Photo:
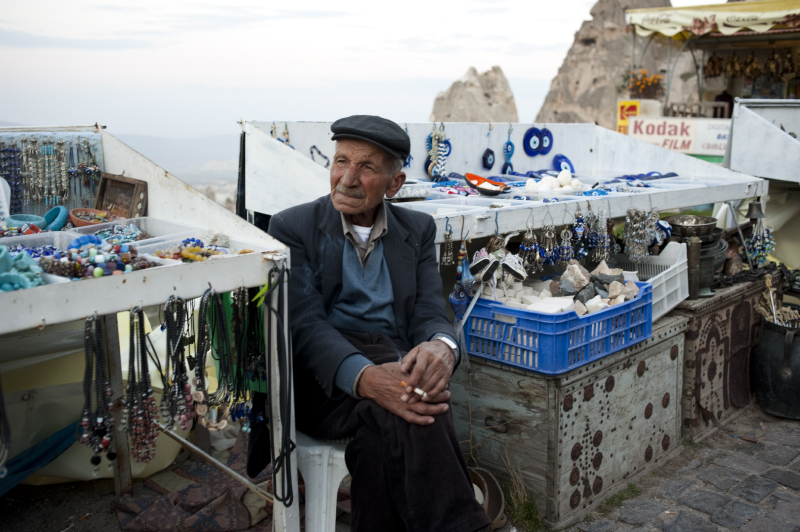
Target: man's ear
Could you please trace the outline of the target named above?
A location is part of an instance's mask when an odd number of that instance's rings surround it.
[[[405,172],[399,171],[390,178],[390,183],[385,195],[386,198],[391,198],[395,196],[405,182],[406,178]]]

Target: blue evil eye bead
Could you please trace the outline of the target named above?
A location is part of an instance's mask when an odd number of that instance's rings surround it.
[[[540,153],[542,138],[542,133],[538,128],[532,127],[527,130],[524,136],[523,145],[525,153],[529,156],[535,156]]]
[[[487,149],[484,153],[482,159],[482,164],[484,169],[491,170],[494,164],[495,160],[495,155],[492,149]]]
[[[447,139],[444,141],[446,148],[445,156],[449,156],[450,155],[452,150],[452,146],[449,139],[448,141]]]
[[[547,155],[551,150],[553,146],[553,136],[551,131],[544,127],[541,131],[541,140],[539,152],[542,155]]]
[[[507,175],[514,171],[513,166],[510,162],[505,162],[507,163],[504,163],[502,168],[501,173]]]
[[[569,159],[565,155],[557,154],[553,160],[553,167],[556,172],[566,170],[574,174],[574,168],[572,164]]]

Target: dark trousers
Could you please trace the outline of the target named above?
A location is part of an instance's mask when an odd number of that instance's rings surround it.
[[[345,452],[346,463],[351,476],[352,531],[357,532],[393,531],[426,532],[475,532],[490,524],[487,514],[476,501],[468,470],[460,450],[450,411],[436,417],[433,424],[424,426],[410,423],[381,407],[372,400],[358,400],[348,395],[334,399],[328,398],[312,376],[296,371],[296,416],[298,429],[315,438],[331,440],[353,437]],[[399,348],[388,337],[378,334],[346,333],[346,337],[374,364],[397,363],[399,349],[404,355],[407,349]],[[402,386],[398,382],[398,394],[402,394]]]

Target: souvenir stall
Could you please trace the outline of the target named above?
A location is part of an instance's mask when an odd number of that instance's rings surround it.
[[[573,524],[632,479],[678,453],[684,425],[686,335],[693,317],[675,313],[676,306],[710,301],[715,273],[726,258],[716,220],[677,215],[661,220],[660,212],[716,202],[740,201],[765,195],[766,181],[695,159],[589,124],[400,124],[411,136],[411,156],[405,161],[406,183],[391,201],[398,206],[431,214],[436,224],[440,272],[468,361],[453,377],[453,416],[467,456],[507,482],[510,467],[517,468],[527,489],[536,497],[540,513],[550,527]],[[328,122],[244,122],[239,186],[249,215],[269,215],[329,193],[329,169],[335,149]],[[752,240],[752,257],[767,255],[768,240]],[[510,464],[503,450],[514,448]],[[761,323],[750,313],[754,329]]]
[[[0,244],[0,376],[6,391],[0,397],[0,486],[5,491],[65,451],[66,463],[52,476],[90,478],[114,475],[117,495],[131,493],[132,475],[147,476],[170,464],[181,446],[274,506],[273,519],[277,530],[299,530],[298,504],[291,505],[297,477],[289,440],[294,437],[293,404],[287,383],[291,382],[287,308],[288,254],[286,247],[193,189],[98,127],[0,128],[1,169],[0,222],[4,229]],[[268,416],[273,431],[271,456],[280,457],[282,465],[255,482],[212,457],[206,446],[186,440],[192,426],[214,433],[235,422],[245,431]],[[254,420],[250,413],[250,391],[255,385],[270,393],[269,409]],[[163,323],[151,332],[145,310],[154,306]],[[69,379],[77,370],[84,375],[77,383]],[[35,366],[38,379],[23,372]]]
[[[679,7],[666,7],[626,10],[626,22],[633,27],[632,42],[631,71],[636,68],[637,41],[642,41],[639,56],[643,57],[652,41],[657,38],[667,38],[678,50],[674,58],[668,56],[665,75],[664,108],[669,108],[671,86],[674,82],[675,70],[679,56],[686,51],[692,55],[698,82],[698,101],[725,101],[731,106],[734,97],[755,98],[796,98],[800,96],[800,81],[797,63],[800,44],[800,4],[795,0],[771,0],[765,1]],[[715,109],[712,118],[730,118],[730,110]]]

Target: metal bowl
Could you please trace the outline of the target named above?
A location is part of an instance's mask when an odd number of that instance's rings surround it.
[[[677,216],[671,216],[665,220],[682,236],[685,237],[697,236],[699,237],[711,234],[716,225],[717,221],[715,218],[711,217],[691,215],[681,215]]]

